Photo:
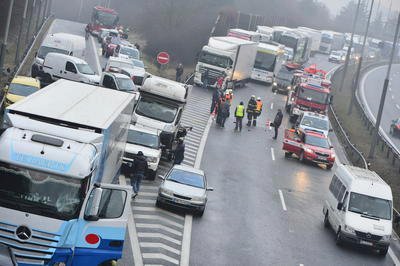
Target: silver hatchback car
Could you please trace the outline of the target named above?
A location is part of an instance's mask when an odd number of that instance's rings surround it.
[[[166,176],[159,176],[163,181],[160,186],[156,203],[156,206],[167,205],[178,207],[182,209],[195,211],[199,216],[203,215],[207,201],[207,191],[213,191],[213,188],[207,186],[207,182],[206,177],[203,171],[192,167],[181,165],[174,165],[167,174]]]

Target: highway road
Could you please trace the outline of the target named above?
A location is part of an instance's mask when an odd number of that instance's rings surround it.
[[[394,265],[389,255],[383,258],[355,247],[339,247],[335,245],[333,230],[324,229],[322,209],[324,196],[328,191],[328,186],[334,170],[330,171],[311,165],[305,165],[294,159],[285,159],[282,149],[282,125],[278,140],[272,140],[272,133],[265,128],[265,121],[273,119],[278,108],[284,109],[285,96],[272,94],[270,86],[249,83],[246,88],[236,90],[233,106],[237,105],[240,100],[247,102],[252,94],[261,97],[264,102],[264,109],[257,128],[245,128],[239,133],[233,131],[234,126],[232,116],[227,122],[224,129],[212,125],[208,138],[201,166],[208,176],[208,181],[215,191],[209,194],[209,202],[203,218],[194,218],[193,225],[190,265]],[[311,60],[327,70],[335,66],[326,62],[324,56],[317,56]],[[285,114],[283,126],[288,124],[288,116]],[[339,154],[339,158],[344,158],[339,148]]]
[[[333,231],[323,228],[322,202],[327,191],[332,172],[312,165],[303,165],[295,159],[285,159],[281,149],[283,125],[278,140],[272,140],[272,132],[265,128],[265,120],[272,120],[278,108],[284,108],[285,96],[271,93],[271,88],[264,85],[249,83],[247,87],[235,91],[234,106],[241,100],[246,102],[252,94],[262,97],[264,104],[263,113],[256,128],[246,128],[240,133],[234,132],[233,115],[228,120],[224,129],[218,128],[212,123],[200,168],[205,169],[210,185],[216,189],[211,192],[207,208],[202,218],[194,217],[191,239],[191,244],[185,241],[184,232],[188,231],[190,216],[158,209],[154,205],[158,182],[145,182],[141,192],[132,204],[133,218],[124,247],[123,259],[119,261],[119,265],[133,265],[133,259],[138,253],[143,264],[178,265],[183,251],[190,249],[190,265],[394,265],[390,255],[383,258],[356,248],[335,246]],[[196,129],[186,137],[187,147],[185,163],[193,166],[199,159],[198,149],[201,145],[203,133],[207,131],[208,115],[211,92],[195,87],[190,95],[188,107],[183,116],[184,123],[191,123]],[[98,74],[105,61],[99,54],[98,46],[91,37],[87,42],[86,60]],[[50,29],[50,33],[67,32],[84,36],[84,25],[68,21],[56,20]],[[336,66],[327,62],[325,56],[317,56],[310,61],[328,70]],[[347,160],[333,135],[332,140],[341,162]],[[159,173],[164,173],[170,164],[164,162]],[[284,125],[289,123],[285,114]],[[136,266],[140,264],[136,259]]]
[[[382,116],[381,129],[396,147],[400,152],[400,138],[390,135],[389,132],[391,121],[394,119],[400,118],[400,92],[398,88],[400,87],[400,65],[393,65],[390,80]],[[384,80],[386,76],[387,66],[384,66],[373,69],[364,75],[362,80],[359,93],[364,104],[367,108],[368,115],[376,120],[382,92]]]

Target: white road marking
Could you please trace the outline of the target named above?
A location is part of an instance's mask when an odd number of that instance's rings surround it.
[[[391,87],[387,88],[390,90],[388,91],[392,91],[392,88]]]
[[[182,236],[182,234],[181,232],[166,226],[158,224],[152,224],[138,223],[137,222],[136,227],[141,228],[158,229],[163,230],[170,233],[178,236]]]
[[[396,105],[396,108],[399,109],[400,109],[400,107],[397,103]]]
[[[135,219],[152,220],[157,220],[162,222],[165,224],[171,225],[178,228],[183,228],[183,225],[172,221],[170,220],[157,215],[138,214],[137,214],[135,214],[134,217]]]
[[[274,148],[271,147],[271,152],[272,160],[275,160]]]
[[[161,238],[165,240],[175,244],[177,245],[181,245],[181,241],[175,239],[166,235],[159,233],[153,233],[143,232],[139,232],[138,235],[139,238]]]
[[[148,259],[161,259],[169,262],[176,265],[179,265],[179,261],[166,255],[159,253],[143,253],[143,258]]]
[[[170,252],[174,253],[178,255],[180,255],[180,251],[176,249],[166,245],[162,243],[148,242],[142,242],[141,241],[140,246],[146,248],[161,248]]]
[[[274,104],[272,101],[270,109],[273,110]]]
[[[304,264],[299,264],[299,266],[304,266]]]
[[[182,248],[181,252],[180,265],[183,266],[189,266],[190,250],[191,234],[192,226],[192,222],[193,216],[191,215],[186,215],[185,218],[185,222],[183,235],[182,242]]]
[[[147,211],[160,212],[168,216],[173,217],[175,218],[183,221],[184,219],[185,218],[181,216],[171,212],[158,208],[157,208],[153,206],[149,207],[139,206],[133,206],[133,210],[142,211]]]
[[[205,147],[206,142],[209,132],[212,122],[212,118],[210,115],[210,118],[209,118],[202,137],[200,142],[196,158],[195,166],[193,167],[198,169],[200,166],[202,157]]]
[[[282,206],[283,210],[286,211],[287,211],[286,205],[284,199],[282,191],[280,189],[278,190]]]
[[[128,221],[128,232],[131,249],[134,259],[134,264],[138,266],[143,266],[143,262],[141,252],[140,250],[138,237],[132,212],[132,208],[129,208]],[[124,177],[120,174],[119,181],[121,185],[126,185],[126,181]]]
[[[393,100],[395,98],[393,94],[392,93],[391,98]]]
[[[394,253],[392,249],[390,248],[389,247],[388,253],[390,257],[393,261],[396,266],[399,266],[400,264],[400,262],[396,255]]]
[[[102,74],[101,66],[100,65],[100,61],[98,56],[96,52],[96,46],[93,36],[89,36],[89,37],[91,40],[94,52],[96,64],[97,70],[98,71],[97,74],[100,75]]]

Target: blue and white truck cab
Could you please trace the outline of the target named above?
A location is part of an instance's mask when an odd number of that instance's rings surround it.
[[[131,188],[117,184],[135,97],[131,94],[66,80],[60,80],[43,89],[6,109],[3,126],[0,137],[0,242],[10,247],[15,255],[19,266],[42,265],[110,265],[121,257],[125,236],[130,200]]]

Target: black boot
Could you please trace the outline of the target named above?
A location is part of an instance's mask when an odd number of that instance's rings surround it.
[[[254,128],[256,125],[256,120],[254,118],[253,123]]]

